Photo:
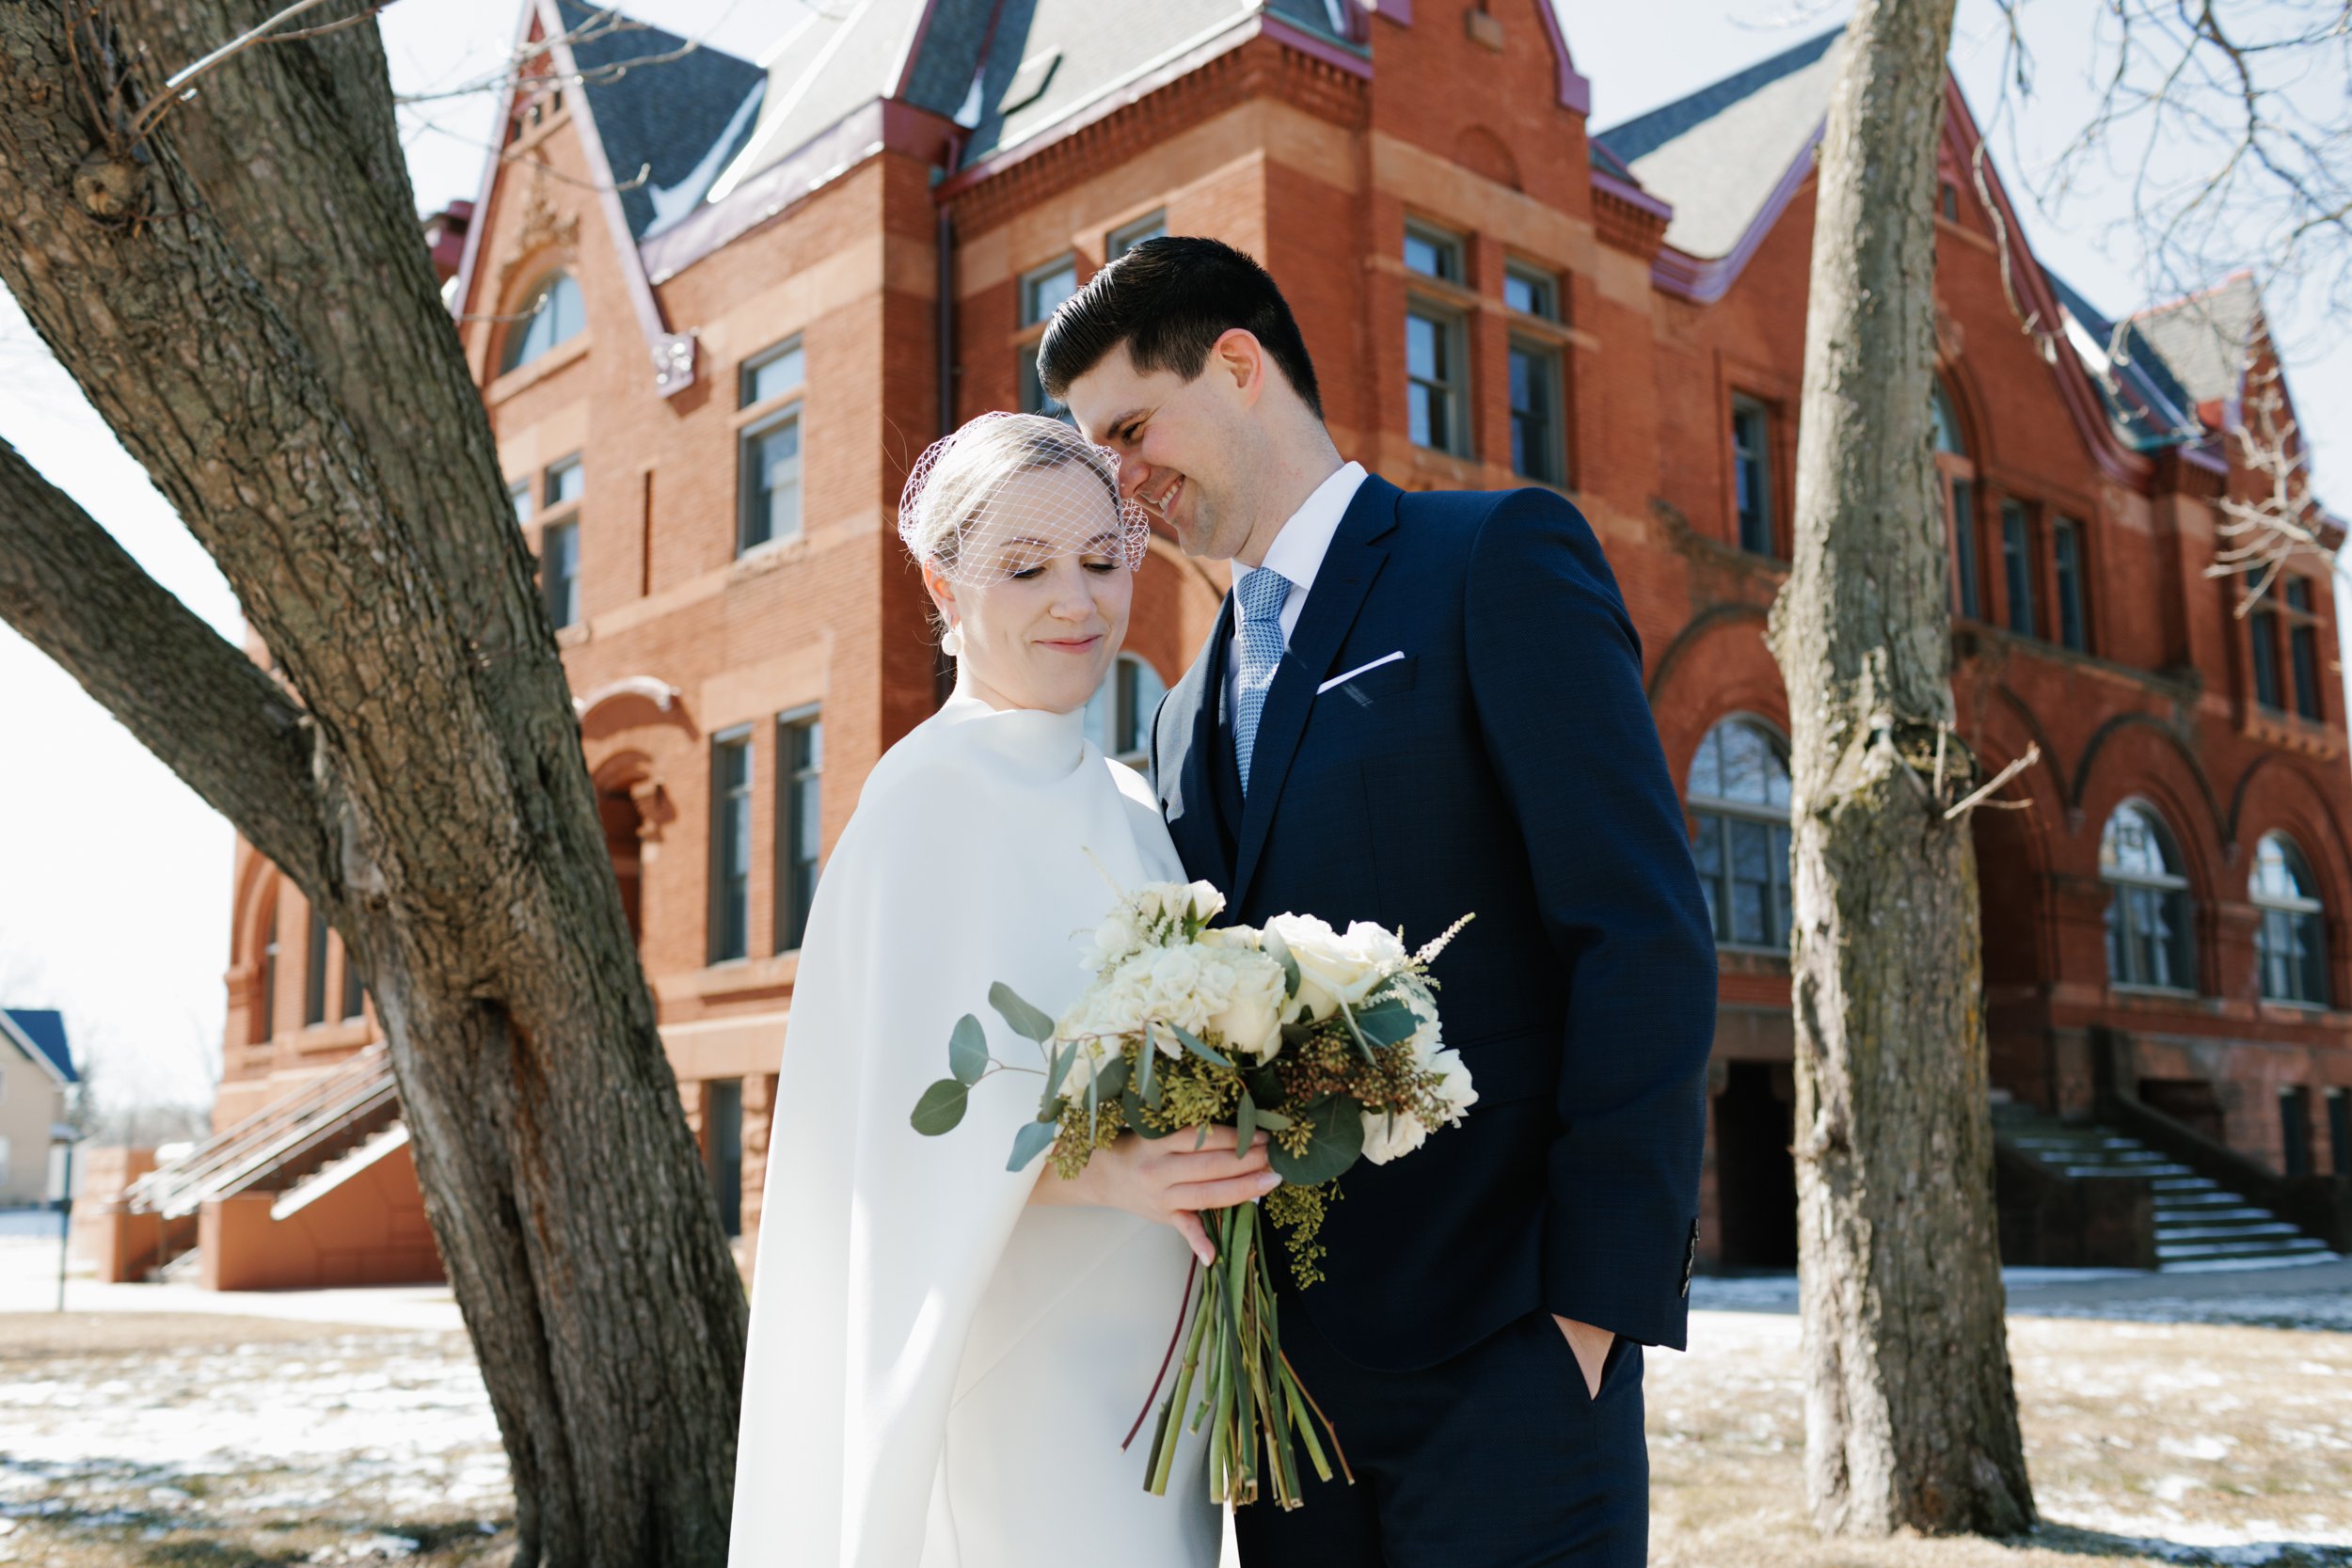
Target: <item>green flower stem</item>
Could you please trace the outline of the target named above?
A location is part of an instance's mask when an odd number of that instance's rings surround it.
[[[1166,1496],[1174,1454],[1184,1423],[1184,1416],[1207,1328],[1214,1314],[1210,1291],[1204,1290],[1196,1307],[1183,1361],[1175,1383],[1160,1415],[1146,1487],[1154,1496]]]

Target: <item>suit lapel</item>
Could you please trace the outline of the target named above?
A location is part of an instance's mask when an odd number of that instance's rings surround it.
[[[1234,608],[1229,592],[1206,645],[1169,696],[1170,738],[1182,736],[1183,751],[1175,760],[1172,784],[1162,787],[1163,809],[1171,802],[1181,809],[1168,825],[1187,867],[1218,866],[1230,879],[1231,865],[1225,847],[1231,840],[1231,825],[1221,825],[1216,768],[1220,735],[1218,720]]]
[[[1357,491],[1315,576],[1295,634],[1291,639],[1262,711],[1251,765],[1251,784],[1242,818],[1231,903],[1241,909],[1265,842],[1279,798],[1305,729],[1317,686],[1328,674],[1388,553],[1381,540],[1395,525],[1399,490],[1376,476],[1367,476]]]

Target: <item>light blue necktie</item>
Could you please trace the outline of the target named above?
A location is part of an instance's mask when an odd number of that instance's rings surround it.
[[[1293,584],[1276,572],[1260,567],[1243,578],[1237,589],[1241,661],[1238,675],[1234,737],[1240,780],[1245,797],[1248,791],[1255,736],[1267,693],[1275,678],[1285,647],[1279,616]]]

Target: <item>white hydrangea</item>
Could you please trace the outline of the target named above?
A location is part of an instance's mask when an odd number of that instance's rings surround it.
[[[1248,947],[1189,943],[1134,951],[1099,977],[1057,1024],[1057,1034],[1064,1039],[1140,1035],[1148,1020],[1170,1023],[1199,1037],[1214,1031],[1234,1048],[1263,1061],[1279,1049],[1279,1008],[1284,987],[1283,972],[1272,959]],[[1183,1045],[1165,1030],[1156,1036],[1160,1049],[1171,1055],[1182,1054]]]

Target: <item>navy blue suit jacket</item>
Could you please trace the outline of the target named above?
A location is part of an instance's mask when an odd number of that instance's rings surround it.
[[[1577,509],[1550,491],[1406,494],[1375,476],[1359,487],[1320,568],[1263,710],[1245,807],[1224,709],[1233,606],[1155,717],[1151,755],[1155,787],[1187,872],[1228,892],[1228,919],[1252,926],[1284,911],[1399,927],[1415,946],[1469,911],[1478,916],[1435,965],[1446,1038],[1470,1069],[1480,1098],[1460,1127],[1440,1130],[1406,1159],[1351,1169],[1325,1223],[1325,1278],[1296,1300],[1339,1350],[1366,1366],[1406,1370],[1441,1360],[1537,1307],[1650,1344],[1683,1346],[1715,998],[1715,950],[1679,808],[1643,688],[1638,641],[1598,544]],[[1404,656],[1319,693],[1323,682],[1394,652]]]

